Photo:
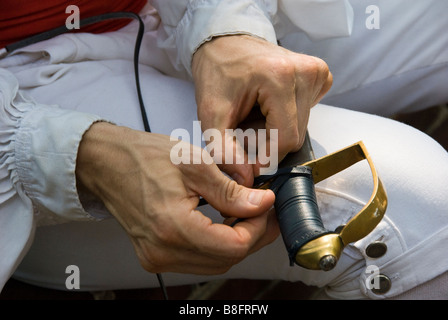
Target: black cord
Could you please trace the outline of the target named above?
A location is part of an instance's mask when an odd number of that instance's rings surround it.
[[[168,296],[165,284],[164,283],[162,276],[160,273],[156,273],[159,283],[159,285],[162,290],[163,296],[165,300],[168,300]]]

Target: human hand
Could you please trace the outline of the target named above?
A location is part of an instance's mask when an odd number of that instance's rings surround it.
[[[246,35],[233,35],[217,37],[201,46],[193,56],[192,71],[196,89],[196,98],[198,106],[198,117],[204,130],[211,128],[218,129],[224,138],[226,129],[241,127],[265,128],[267,132],[267,151],[278,152],[278,162],[290,152],[298,151],[304,140],[311,107],[317,104],[330,88],[332,83],[332,76],[325,62],[315,57],[295,53],[258,38]],[[226,137],[223,147],[224,153],[216,156],[222,157],[220,168],[242,184],[248,186],[252,185],[254,176],[258,175],[262,165],[259,160],[254,166],[247,163],[239,165],[236,159],[231,164],[224,161],[225,153],[231,152],[247,159],[247,155],[241,145]],[[257,103],[260,107],[261,114],[264,118],[262,122],[246,122]],[[269,134],[271,129],[278,129],[278,146],[270,146]]]
[[[274,240],[279,234],[278,225],[270,209],[274,201],[274,194],[269,190],[257,190],[244,187],[225,176],[215,164],[184,164],[174,165],[170,158],[170,150],[177,141],[172,142],[168,136],[142,132],[101,122],[94,124],[85,134],[79,147],[76,172],[79,184],[88,189],[100,199],[129,235],[141,264],[149,272],[174,272],[200,274],[218,274],[224,272],[247,256]],[[232,227],[225,224],[214,223],[197,210],[199,195],[203,196],[210,204],[226,216],[246,219]],[[202,149],[188,145],[191,152],[201,152]]]

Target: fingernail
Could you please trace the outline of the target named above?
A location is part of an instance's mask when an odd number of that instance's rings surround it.
[[[255,206],[259,206],[260,205],[265,193],[264,191],[260,190],[254,190],[249,193],[248,200],[251,204]]]

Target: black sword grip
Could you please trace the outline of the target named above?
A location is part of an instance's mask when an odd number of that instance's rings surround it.
[[[330,232],[325,229],[320,215],[316,197],[312,172],[309,167],[301,166],[295,168],[294,172],[291,172],[287,179],[281,179],[280,185],[273,184],[273,189],[276,194],[275,208],[281,232],[289,257],[292,266],[295,261],[295,256],[301,247],[310,241]]]

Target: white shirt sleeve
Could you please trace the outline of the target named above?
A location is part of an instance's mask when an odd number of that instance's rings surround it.
[[[103,120],[96,116],[39,104],[25,97],[19,92],[17,79],[8,71],[0,68],[0,230],[0,292],[32,244],[36,224],[59,223],[70,220],[99,220],[109,215],[106,211],[97,210],[89,214],[80,202],[76,186],[75,167],[78,146],[83,134],[94,122]]]
[[[31,199],[34,213],[37,218],[38,223],[44,224],[74,220],[95,220],[104,218],[105,216],[88,213],[83,207],[79,198],[76,183],[75,169],[78,147],[83,135],[94,122],[103,120],[98,116],[41,104],[35,102],[20,93],[17,80],[10,72],[0,69],[0,185],[1,189],[0,198],[0,203],[4,202],[15,195],[18,189]]]
[[[166,49],[174,65],[179,69],[184,67],[191,76],[191,58],[200,45],[215,36],[235,34],[248,34],[265,39],[276,44],[275,31],[271,20],[276,10],[276,1],[250,0],[230,0],[222,1],[218,0],[198,1],[179,0],[173,1],[153,1],[153,5],[157,9],[162,21],[164,35],[159,36],[159,46]]]
[[[273,43],[277,43],[277,38],[291,32],[304,32],[313,40],[319,40],[334,37],[348,36],[351,32],[353,23],[353,10],[348,0],[241,0],[151,0],[151,4],[157,9],[162,21],[158,42],[159,46],[166,50],[174,66],[179,70],[186,70],[191,77],[191,63],[192,57],[201,44],[217,36],[237,34],[247,34],[261,38]]]

